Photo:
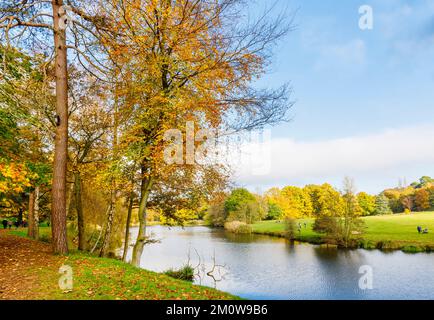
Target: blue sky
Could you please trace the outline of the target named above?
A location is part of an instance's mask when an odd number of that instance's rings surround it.
[[[274,12],[297,10],[295,21],[296,28],[276,49],[276,54],[267,74],[258,85],[277,86],[290,81],[294,89],[293,98],[297,102],[291,113],[293,120],[289,123],[272,128],[272,144],[278,142],[277,150],[272,150],[270,174],[253,176],[245,172],[238,173],[238,182],[252,189],[266,189],[271,186],[298,185],[329,182],[338,187],[346,174],[355,178],[358,189],[375,193],[387,187],[397,186],[399,178],[406,178],[409,183],[423,175],[434,175],[434,1],[422,0],[344,0],[280,0]],[[372,30],[359,30],[360,5],[369,5],[373,8],[374,25]],[[270,5],[270,1],[257,1],[253,10],[257,12]],[[293,162],[308,161],[310,166],[303,167]]]

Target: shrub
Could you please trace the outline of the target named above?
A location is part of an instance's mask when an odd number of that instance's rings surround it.
[[[41,233],[39,236],[39,241],[49,243],[51,242],[51,237],[50,235],[45,233]]]
[[[281,218],[283,214],[282,210],[278,205],[273,203],[269,203],[268,208],[268,212],[265,218],[265,220],[277,220]]]
[[[246,223],[238,221],[234,221],[230,222],[226,222],[224,226],[227,231],[239,234],[248,234],[252,233],[252,229],[250,225],[247,225]]]
[[[181,268],[177,270],[171,269],[168,270],[164,272],[164,274],[173,278],[192,282],[194,281],[194,269],[191,265],[186,265]]]

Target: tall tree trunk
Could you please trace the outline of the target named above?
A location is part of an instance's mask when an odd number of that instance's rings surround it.
[[[149,196],[153,183],[153,177],[151,176],[149,177],[143,177],[142,179],[141,192],[141,196],[139,208],[139,231],[137,237],[136,242],[133,249],[132,264],[137,267],[139,266],[145,243],[147,238],[146,235],[147,213],[146,209]],[[145,171],[142,167],[142,175]]]
[[[65,29],[60,27],[61,23],[61,19],[65,19],[60,14],[60,10],[63,5],[63,0],[53,0],[52,4],[54,23],[54,42],[56,55],[55,60],[56,98],[56,126],[55,146],[53,170],[52,197],[52,211],[51,215],[53,252],[57,254],[68,254],[66,219],[66,183],[67,161],[68,129],[68,91],[67,68],[67,58],[66,35]]]
[[[85,231],[85,227],[83,210],[82,201],[82,188],[81,175],[79,171],[74,171],[74,190],[75,206],[77,215],[78,235],[78,250],[82,251],[86,250]]]
[[[134,193],[135,192],[131,191],[129,198],[128,210],[127,217],[125,232],[124,244],[124,248],[122,260],[125,261],[126,261],[127,254],[129,245],[129,239],[130,225],[132,212],[134,200]]]
[[[32,190],[29,195],[28,214],[28,231],[27,233],[28,237],[33,238],[34,238],[35,234],[34,232],[35,228],[34,214],[35,208],[35,192],[36,191]]]
[[[67,185],[66,200],[66,213],[67,217],[71,217],[72,215],[73,207],[75,204],[75,198],[73,202],[74,194],[74,187],[75,187],[74,183],[70,183],[72,184]]]

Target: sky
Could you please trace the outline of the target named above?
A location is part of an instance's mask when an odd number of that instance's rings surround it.
[[[271,128],[270,137],[265,138],[263,144],[255,143],[245,144],[242,148],[246,153],[268,163],[262,170],[256,170],[240,161],[234,170],[237,184],[259,192],[274,186],[317,184],[328,182],[339,188],[345,175],[354,178],[358,190],[377,194],[386,188],[397,186],[400,179],[410,183],[425,175],[434,176],[434,1],[430,0],[320,0],[279,0],[273,13],[286,11],[288,15],[295,11],[295,29],[275,48],[275,54],[266,76],[256,85],[264,87],[275,87],[290,82],[293,89],[292,100],[297,102],[290,112],[291,121]],[[373,11],[373,30],[360,30],[359,25],[359,7],[363,5],[369,5]],[[271,1],[258,0],[250,7],[253,15],[263,11],[265,7],[272,5]],[[258,149],[266,150],[265,154],[254,155]]]

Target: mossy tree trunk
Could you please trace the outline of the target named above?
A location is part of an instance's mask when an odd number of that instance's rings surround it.
[[[139,219],[139,231],[137,237],[136,242],[133,249],[132,264],[135,266],[139,266],[144,247],[146,243],[147,238],[146,234],[147,218],[147,209],[146,211],[147,204],[154,180],[152,176],[145,176],[142,178],[141,191],[141,196],[140,200],[138,217]],[[142,175],[146,172],[142,167]]]

